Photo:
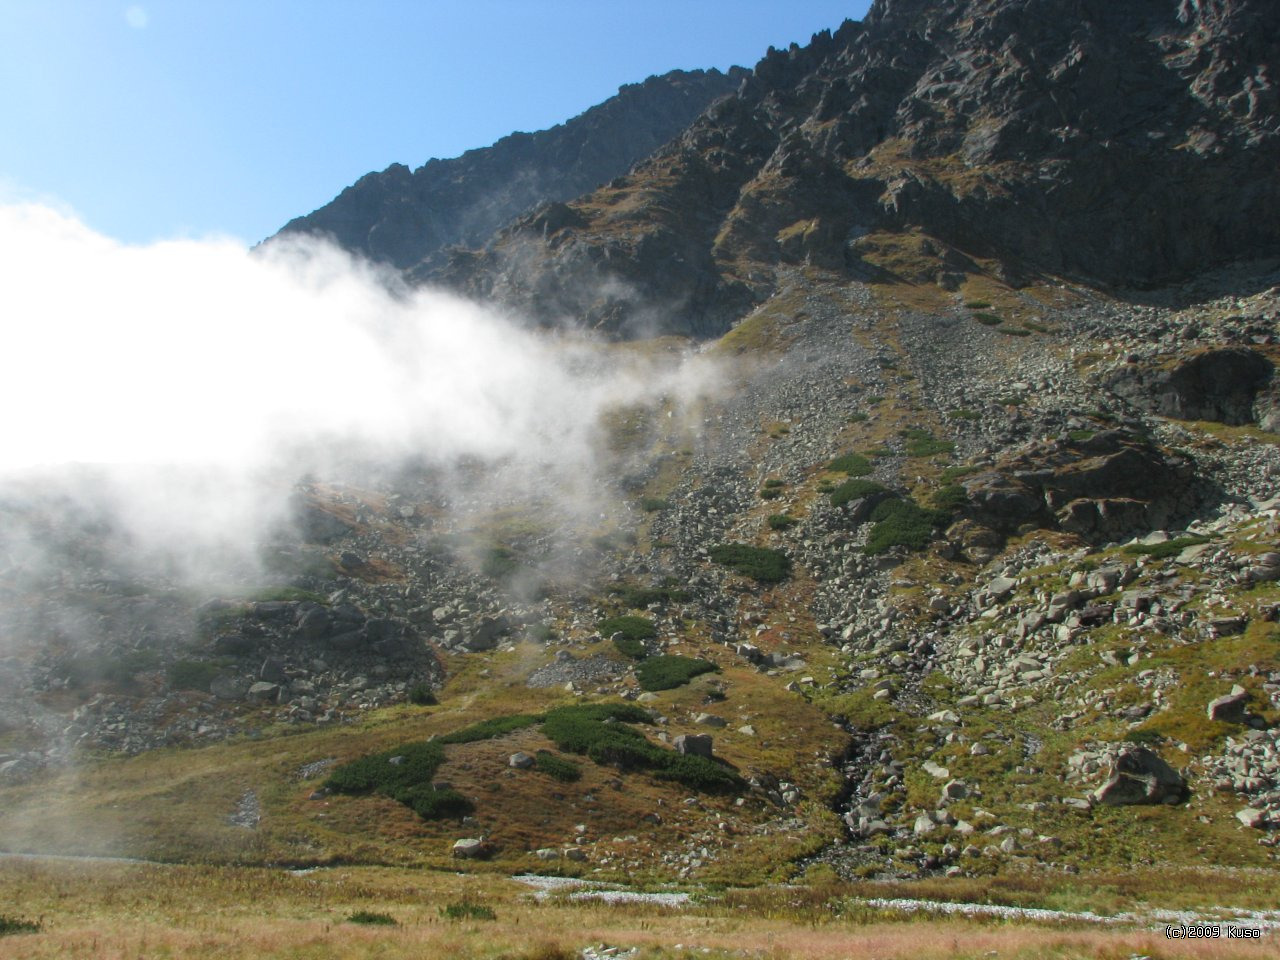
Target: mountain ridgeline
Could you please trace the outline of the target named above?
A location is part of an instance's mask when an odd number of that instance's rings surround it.
[[[1108,288],[1140,288],[1182,280],[1211,267],[1280,250],[1280,97],[1272,81],[1280,59],[1280,6],[1261,0],[1141,0],[1123,5],[1095,0],[876,0],[865,20],[820,33],[807,46],[769,52],[740,85],[738,73],[674,74],[652,79],[553,131],[512,137],[453,161],[434,161],[412,174],[400,165],[361,180],[328,206],[284,229],[329,232],[348,248],[406,269],[411,280],[444,283],[475,297],[501,300],[546,323],[577,323],[625,337],[662,332],[717,336],[775,289],[775,267],[802,263],[859,279],[925,280],[953,288],[980,265],[1015,285],[1046,274]],[[912,257],[890,255],[909,239]],[[469,246],[443,257],[442,245]]]
[[[713,100],[734,91],[747,72],[737,67],[729,71],[675,71],[622,87],[616,96],[553,129],[532,133],[513,133],[489,147],[469,151],[454,159],[433,159],[414,171],[397,162],[380,173],[369,173],[320,209],[289,222],[280,233],[327,235],[344,248],[368,258],[404,269],[431,262],[442,249],[455,244],[478,245],[516,216],[544,201],[572,199],[623,173],[680,132]]]

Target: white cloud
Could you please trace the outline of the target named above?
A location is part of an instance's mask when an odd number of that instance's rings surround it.
[[[614,406],[696,393],[710,378],[700,364],[638,370],[610,351],[581,340],[537,334],[477,305],[437,291],[408,291],[331,246],[309,242],[280,243],[254,254],[231,240],[181,240],[131,247],[96,233],[68,214],[39,204],[0,206],[0,259],[7,279],[0,287],[0,407],[5,413],[0,452],[0,475],[16,476],[81,464],[109,464],[121,515],[162,535],[200,516],[218,540],[253,528],[278,507],[290,480],[336,453],[393,462],[403,458],[447,464],[463,457],[508,461],[512,473],[551,470],[567,496],[583,496],[596,472],[600,414]],[[198,540],[202,531],[188,526],[181,535]]]

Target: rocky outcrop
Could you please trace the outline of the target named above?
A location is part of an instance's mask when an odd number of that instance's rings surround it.
[[[1189,792],[1185,780],[1156,754],[1145,748],[1128,748],[1116,756],[1111,773],[1106,782],[1093,793],[1095,803],[1103,805],[1167,804],[1180,803],[1186,799]]]
[[[490,146],[450,159],[432,159],[415,171],[396,163],[379,173],[370,173],[313,213],[290,221],[277,236],[326,235],[347,250],[403,270],[429,260],[453,244],[479,245],[509,220],[543,202],[567,200],[595,188],[624,172],[683,130],[713,99],[731,93],[746,72],[736,68],[729,71],[675,71],[621,88],[616,96],[557,127],[534,133],[515,133]]]
[[[1007,281],[1043,272],[1121,287],[1146,286],[1197,274],[1216,264],[1280,251],[1280,185],[1272,173],[1280,160],[1280,101],[1271,79],[1280,67],[1280,9],[1262,0],[1231,0],[1210,4],[1114,4],[1093,0],[974,0],[947,4],[924,0],[876,0],[865,21],[816,35],[808,46],[768,52],[736,95],[712,106],[680,137],[624,177],[570,203],[553,224],[538,215],[516,222],[486,249],[428,273],[475,295],[498,297],[548,323],[570,320],[627,336],[655,330],[714,336],[770,291],[777,263],[806,264],[865,280],[892,277],[956,287],[981,257],[995,259]],[[898,238],[923,232],[903,248]]]
[[[1033,443],[1000,462],[996,467],[964,481],[974,515],[986,527],[1010,532],[1025,523],[1057,527],[1095,542],[1113,540],[1167,525],[1170,521],[1189,512],[1196,502],[1191,464],[1166,453],[1140,436],[1121,430],[1109,430],[1085,437]]]
[[[1260,416],[1255,406],[1261,394],[1265,394],[1274,374],[1274,365],[1266,356],[1255,350],[1234,347],[1206,350],[1184,358],[1166,358],[1164,362],[1155,364],[1129,363],[1114,371],[1104,379],[1107,388],[1140,408],[1161,416],[1190,420],[1208,420],[1233,425],[1252,423],[1266,416],[1271,410],[1270,397],[1266,403],[1266,412]]]

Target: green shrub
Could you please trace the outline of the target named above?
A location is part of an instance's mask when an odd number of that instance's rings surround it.
[[[657,637],[657,628],[653,620],[635,615],[624,615],[605,619],[599,623],[599,629],[602,636],[611,636],[616,648],[625,655],[633,659],[641,659],[648,655],[643,641]]]
[[[580,780],[582,775],[581,769],[578,764],[544,750],[539,750],[535,758],[535,769],[561,782],[574,782]]]
[[[942,487],[933,493],[932,498],[933,507],[949,513],[955,513],[968,503],[968,493],[962,484],[950,484]]]
[[[941,473],[940,477],[943,482],[949,484],[961,478],[977,472],[982,469],[975,465],[959,465],[944,468]]]
[[[636,660],[644,660],[650,653],[642,641],[616,634],[612,639],[615,648],[626,657]]]
[[[681,755],[651,743],[627,723],[652,723],[646,711],[631,705],[594,704],[559,708],[548,712],[543,732],[562,750],[586,755],[596,763],[617,765],[625,769],[649,770],[656,778],[676,781],[695,790],[724,792],[741,788],[744,782],[732,772],[714,761],[699,757]]]
[[[852,478],[838,485],[831,493],[830,497],[832,505],[837,507],[856,500],[879,494],[887,493],[888,489],[881,484],[860,478]]]
[[[833,471],[842,472],[851,477],[860,477],[868,475],[873,472],[873,467],[869,459],[857,453],[850,453],[839,457],[830,463],[828,469]]]
[[[901,435],[906,441],[906,454],[911,457],[923,457],[954,452],[954,442],[936,439],[926,431],[916,428],[910,428],[901,431]]]
[[[393,917],[388,914],[363,910],[353,912],[347,918],[347,922],[359,924],[372,925],[397,925],[398,922]]]
[[[407,698],[411,704],[422,706],[429,706],[436,705],[438,702],[434,691],[430,685],[425,683],[417,683],[410,687],[407,693]]]
[[[785,482],[783,480],[775,478],[765,479],[762,487],[769,488],[781,488],[785,486]]]
[[[339,793],[357,794],[377,791],[389,795],[424,784],[429,784],[444,759],[443,746],[439,740],[407,744],[391,750],[359,758],[335,768],[324,785],[329,789]],[[393,764],[392,758],[402,758]]]
[[[681,656],[663,655],[650,658],[637,666],[636,675],[642,690],[653,691],[676,688],[685,684],[695,677],[708,672],[718,672],[719,668],[714,664],[705,660]]]
[[[1207,542],[1210,538],[1198,535],[1190,535],[1154,544],[1132,544],[1123,548],[1123,552],[1130,555],[1144,555],[1159,559],[1164,559],[1175,556],[1185,548]]]
[[[0,914],[0,936],[6,935],[39,932],[42,927],[41,922],[13,916]]]
[[[947,415],[949,419],[958,420],[975,421],[981,419],[981,414],[971,409],[965,408],[958,408],[949,411]]]
[[[864,402],[869,405],[877,405],[883,401],[885,397],[881,395],[869,395],[864,398]]]
[[[784,530],[796,525],[799,521],[795,518],[785,514],[772,514],[767,519],[768,526],[773,530]]]
[[[777,583],[786,579],[790,572],[790,559],[780,551],[766,548],[759,548],[743,544],[726,544],[712,547],[708,554],[712,561],[728,567],[738,573],[765,583]]]
[[[506,579],[511,577],[518,568],[518,561],[514,551],[506,547],[495,546],[488,549],[483,556],[481,566],[483,573],[492,579]]]
[[[778,499],[782,494],[783,490],[777,487],[768,487],[766,486],[759,491],[759,495],[761,499],[768,500]]]
[[[865,422],[869,419],[869,415],[866,412],[856,411],[846,417],[847,422],[852,423],[858,423]]]
[[[992,326],[996,326],[1002,323],[1001,317],[988,313],[976,313],[973,318],[983,325]]]
[[[671,505],[668,500],[659,498],[646,497],[641,499],[640,504],[641,509],[645,512],[656,512],[668,509]]]
[[[966,302],[965,306],[970,309],[980,310],[989,309],[992,305],[991,303],[979,300],[975,300]]]
[[[933,537],[934,528],[947,522],[949,516],[942,511],[926,509],[909,500],[893,499],[884,501],[874,509],[870,517],[874,523],[863,551],[870,555],[880,554],[898,545],[914,550],[922,549]]]
[[[428,784],[424,784],[391,793],[392,798],[407,806],[425,820],[451,819],[460,819],[473,812],[474,806],[470,801],[452,789],[437,789]]]
[[[490,718],[475,724],[447,734],[437,738],[436,743],[445,744],[461,744],[497,738],[542,722],[542,716],[518,714]]]
[[[533,624],[526,628],[526,636],[530,641],[544,644],[553,641],[557,635],[555,631],[550,625],[538,623]]]
[[[1000,326],[996,328],[997,332],[1007,335],[1021,337],[1025,337],[1030,335],[1031,331],[1027,329],[1019,327]]]
[[[1090,429],[1078,429],[1067,432],[1069,440],[1075,443],[1080,443],[1090,440],[1097,432]]]
[[[468,901],[453,903],[439,909],[440,914],[444,919],[459,920],[483,920],[487,921],[496,920],[496,912],[488,906],[473,903]]]
[[[204,661],[183,660],[175,662],[168,667],[167,672],[168,685],[175,689],[198,690],[208,692],[211,684],[221,671],[217,664]]]

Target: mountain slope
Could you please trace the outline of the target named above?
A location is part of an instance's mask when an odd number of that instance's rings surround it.
[[[310,214],[290,221],[278,234],[326,234],[348,250],[399,268],[409,267],[456,243],[478,244],[506,222],[540,202],[573,198],[623,173],[683,129],[714,99],[733,91],[746,73],[735,67],[726,74],[717,71],[675,71],[622,87],[616,96],[555,128],[534,133],[513,133],[487,148],[472,150],[455,159],[433,159],[414,171],[399,163],[365,176],[329,203]]]
[[[514,304],[549,323],[569,318],[627,336],[656,328],[705,336],[721,332],[772,289],[771,272],[776,263],[809,263],[855,278],[927,279],[953,288],[986,257],[1007,280],[1048,273],[1112,287],[1142,287],[1186,278],[1211,266],[1279,250],[1280,101],[1271,80],[1280,66],[1280,7],[1244,0],[1213,3],[971,0],[960,4],[881,0],[863,21],[817,35],[808,47],[768,53],[736,96],[714,105],[681,136],[624,178],[554,210],[532,213],[503,232],[484,252],[457,255],[447,267],[417,273]],[[903,265],[886,256],[883,233],[898,235],[917,230],[935,239]]]

